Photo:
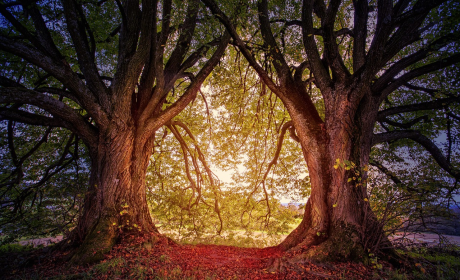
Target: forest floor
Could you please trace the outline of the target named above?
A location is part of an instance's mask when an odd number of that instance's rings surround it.
[[[374,271],[371,267],[358,263],[330,263],[324,264],[307,262],[285,265],[281,271],[270,271],[269,264],[278,258],[283,258],[284,253],[274,247],[262,249],[212,245],[179,245],[167,238],[145,235],[125,240],[113,248],[103,261],[95,264],[82,266],[69,265],[66,259],[66,253],[54,251],[49,247],[29,252],[4,254],[0,256],[0,274],[7,279],[163,279],[248,279],[254,280],[264,279],[371,279]]]
[[[379,260],[376,268],[377,259],[367,264],[352,262],[328,263],[317,263],[306,261],[292,263],[285,261],[281,270],[271,272],[270,268],[275,259],[289,260],[286,254],[274,247],[261,249],[211,245],[180,245],[167,238],[149,234],[135,237],[127,236],[106,255],[105,259],[96,264],[81,266],[71,265],[66,260],[69,253],[52,250],[53,246],[22,253],[6,253],[0,255],[0,278],[5,279],[156,279],[160,280],[187,279],[297,279],[406,279],[389,277],[391,273],[398,275],[398,271],[394,269],[388,264]],[[419,270],[419,275],[429,276],[420,263],[414,263],[414,268]]]

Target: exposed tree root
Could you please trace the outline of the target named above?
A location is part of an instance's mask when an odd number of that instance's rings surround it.
[[[118,221],[114,218],[113,219],[107,218],[103,220],[98,222],[97,224],[86,237],[81,245],[76,248],[71,257],[70,262],[76,264],[82,264],[93,263],[99,261],[103,259],[105,254],[110,251],[117,241],[118,235],[118,229],[116,226],[112,225]]]
[[[343,224],[341,225],[336,225],[328,237],[316,234],[314,230],[308,229],[301,233],[296,234],[296,237],[303,237],[297,245],[289,248],[283,258],[274,260],[269,266],[269,271],[282,271],[288,267],[297,264],[302,264],[309,262],[321,263],[343,261],[355,261],[362,262],[368,257],[360,240],[359,234],[355,227]],[[283,249],[283,245],[286,246],[284,242],[280,244],[280,248]],[[301,225],[296,230],[302,230]]]

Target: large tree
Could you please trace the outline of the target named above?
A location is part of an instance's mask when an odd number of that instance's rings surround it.
[[[312,188],[302,223],[280,244],[281,249],[306,249],[304,256],[319,259],[332,259],[362,256],[367,249],[386,239],[369,205],[366,182],[371,147],[380,143],[407,138],[423,146],[446,172],[455,179],[460,179],[460,173],[433,140],[412,128],[422,120],[419,116],[428,110],[443,110],[453,116],[460,98],[457,91],[442,90],[454,86],[443,69],[457,65],[459,60],[458,2],[442,0],[438,1],[410,0],[347,1],[337,0],[271,1],[261,0],[247,6],[242,22],[232,20],[226,15],[229,5],[210,0],[202,0],[233,37],[234,43],[270,90],[280,98],[290,115],[307,164]],[[429,81],[444,76],[444,84],[435,85]],[[401,89],[410,89],[411,93],[404,93]]]
[[[154,145],[155,132],[182,111],[195,97],[202,83],[223,55],[231,37],[211,23],[216,20],[206,14],[206,10],[199,1],[130,1],[80,1],[76,0],[51,1],[0,1],[1,22],[0,47],[2,58],[2,68],[0,78],[1,119],[36,126],[61,127],[69,130],[86,144],[90,160],[90,177],[80,218],[70,237],[71,243],[80,247],[72,260],[79,262],[101,257],[114,243],[119,233],[118,226],[130,223],[145,231],[156,231],[146,203],[145,176]],[[20,184],[16,190],[27,188]]]

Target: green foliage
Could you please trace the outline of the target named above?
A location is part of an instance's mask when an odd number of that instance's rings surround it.
[[[9,243],[11,244],[6,244],[0,245],[0,255],[8,254],[9,253],[13,253],[24,252],[29,251],[33,249],[33,246],[31,245],[23,246],[19,244],[13,244]]]
[[[403,268],[399,270],[391,270],[383,271],[381,275],[386,275],[385,279],[434,279],[451,280],[458,279],[458,275],[460,272],[460,260],[458,257],[459,252],[458,248],[453,250],[447,250],[436,248],[417,248],[410,250],[398,250],[398,252],[404,260],[405,264]]]
[[[366,179],[363,179],[363,174],[368,171],[368,166],[366,165],[362,167],[358,167],[354,162],[348,160],[344,160],[336,159],[336,163],[333,165],[334,169],[342,168],[348,171],[349,171],[349,176],[350,176],[347,180],[347,182],[352,182],[355,186],[356,187],[362,186],[366,187]]]
[[[152,214],[163,232],[167,232],[185,242],[200,242],[222,244],[237,244],[247,246],[260,246],[275,245],[279,240],[280,235],[289,233],[296,222],[294,216],[299,214],[279,204],[279,198],[284,197],[299,201],[309,195],[310,185],[299,144],[291,140],[285,134],[281,151],[276,163],[271,164],[276,152],[281,127],[290,119],[279,99],[261,83],[251,68],[232,50],[228,50],[228,55],[214,71],[201,95],[195,100],[193,106],[186,109],[176,118],[188,126],[194,137],[193,139],[182,127],[177,127],[185,143],[178,145],[176,136],[169,126],[157,134],[157,143],[147,177],[148,197]],[[222,170],[233,173],[232,182],[222,181],[215,175],[208,176],[204,162],[200,160],[201,152],[211,170]],[[257,231],[267,236],[258,242]],[[184,165],[184,159],[188,160],[188,167]]]
[[[368,265],[370,265],[375,269],[379,269],[380,271],[383,267],[381,263],[379,263],[379,259],[375,254],[371,253],[369,253],[368,257],[369,262]]]
[[[2,191],[0,195],[2,202],[0,209],[0,230],[9,237],[7,243],[22,236],[47,236],[65,233],[73,227],[83,200],[89,173],[85,148],[78,138],[66,131],[58,128],[50,129],[28,126],[18,123],[4,123],[0,127],[0,160],[2,164],[0,168],[0,182]]]

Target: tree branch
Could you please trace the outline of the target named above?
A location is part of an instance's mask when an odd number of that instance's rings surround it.
[[[332,81],[329,74],[322,61],[320,57],[317,45],[313,35],[314,34],[313,21],[313,14],[314,4],[315,0],[303,0],[302,9],[302,35],[304,47],[306,53],[309,61],[310,68],[315,78],[315,83],[321,91],[322,93],[326,93],[327,89],[330,85]]]
[[[221,11],[217,5],[214,0],[201,0],[211,11],[221,23],[225,26],[227,30],[233,38],[234,42],[243,55],[254,69],[265,84],[274,92],[278,92],[278,88],[267,73],[262,67],[256,60],[252,54],[248,49],[237,33],[235,28],[228,17]]]
[[[460,102],[460,97],[451,97],[449,98],[438,99],[433,101],[407,105],[389,108],[378,112],[377,119],[379,121],[385,121],[386,117],[393,115],[402,113],[419,111],[426,110],[440,109],[445,108],[448,104]]]
[[[365,51],[366,44],[367,32],[368,16],[369,10],[368,1],[364,0],[354,0],[353,3],[355,11],[354,14],[354,28],[353,33],[354,33],[353,56],[353,72],[357,72],[365,63],[366,49]]]
[[[330,0],[326,10],[326,14],[324,18],[322,18],[323,38],[324,41],[325,57],[332,71],[334,78],[341,82],[345,81],[346,77],[351,76],[347,68],[344,63],[338,47],[337,40],[334,33],[334,27],[337,15],[341,2],[340,0]]]
[[[37,92],[44,93],[48,93],[57,95],[68,98],[76,103],[81,106],[81,105],[78,99],[76,99],[74,95],[70,92],[62,89],[49,87],[41,87],[34,89]]]
[[[426,65],[412,70],[403,75],[392,82],[380,92],[380,103],[390,94],[395,90],[409,81],[413,79],[428,73],[433,72],[446,67],[454,64],[460,62],[460,54],[454,54],[454,55]]]
[[[394,28],[392,22],[393,21],[392,17],[393,1],[391,0],[381,0],[377,2],[377,21],[375,29],[375,33],[372,40],[367,56],[368,67],[370,71],[366,73],[373,76],[377,69],[381,69],[381,55],[384,51],[385,45],[389,36]]]
[[[71,126],[67,123],[60,119],[47,117],[34,114],[25,111],[19,110],[14,110],[2,108],[0,110],[0,120],[9,120],[18,122],[26,124],[40,126],[58,127],[62,127],[66,128]]]
[[[191,40],[192,40],[195,29],[197,23],[198,7],[199,2],[196,0],[190,2],[187,8],[187,14],[183,24],[180,29],[180,33],[175,47],[171,54],[169,59],[165,67],[165,71],[166,83],[178,72],[183,61],[190,47]]]
[[[441,37],[427,46],[408,56],[398,61],[394,64],[387,70],[384,73],[372,86],[372,91],[377,92],[381,91],[402,71],[408,67],[428,57],[431,53],[439,50],[444,47],[450,43],[455,41],[459,39],[459,33],[452,34],[454,33]],[[385,60],[391,59],[390,57]]]
[[[188,153],[192,158],[193,163],[197,179],[201,176],[201,172],[199,168],[195,158],[189,149],[185,141],[175,126],[171,124],[167,124],[167,126],[171,131],[176,139],[179,141],[183,154],[184,161],[186,170],[186,175],[191,185],[193,190],[193,194],[189,201],[187,210],[190,211],[191,208],[198,204],[200,200],[202,195],[201,188],[197,183],[192,177],[190,170],[188,159]],[[190,203],[195,196],[196,191],[198,195],[194,203]]]
[[[46,51],[50,56],[56,59],[62,59],[62,56],[55,44],[43,18],[35,3],[32,1],[27,0],[23,2],[27,5],[22,5],[23,9],[25,9],[32,19],[36,30],[37,37],[41,45]]]
[[[370,159],[369,162],[370,165],[377,167],[380,171],[386,175],[396,184],[400,184],[402,183],[400,179],[392,172],[387,168],[377,161]]]
[[[17,82],[13,80],[3,76],[0,76],[0,86],[5,87],[16,87],[25,88],[24,86]]]
[[[269,212],[270,210],[269,202],[268,198],[268,194],[266,190],[265,183],[267,177],[273,165],[276,165],[280,154],[285,135],[287,130],[294,126],[293,122],[292,121],[288,121],[282,126],[279,137],[278,138],[277,147],[274,156],[272,160],[268,165],[267,169],[262,179],[259,183],[256,183],[256,185],[253,190],[248,196],[247,198],[246,205],[247,206],[250,200],[250,199],[258,189],[261,184],[262,184],[264,190],[265,198]]]
[[[283,84],[289,82],[288,78],[290,75],[290,70],[278,46],[271,30],[270,21],[269,22],[268,4],[267,0],[262,0],[258,2],[259,21],[261,33],[264,41],[268,48],[268,52],[272,58],[272,62],[276,70],[278,77]]]
[[[20,42],[15,41],[1,35],[0,36],[0,49],[22,58],[43,69],[61,82],[66,88],[70,89],[84,109],[91,115],[98,125],[104,125],[108,123],[107,116],[100,106],[93,93],[89,90],[76,73],[72,71],[69,64],[65,61],[56,61],[28,45]]]
[[[87,30],[84,23],[86,20],[83,15],[79,15],[78,11],[82,9],[74,0],[63,0],[64,13],[66,20],[67,28],[71,36],[78,60],[80,68],[84,76],[88,86],[98,99],[105,110],[108,111],[110,107],[110,102],[109,102],[107,89],[99,75],[94,59],[94,55],[90,47],[87,36]]]
[[[220,60],[223,55],[230,40],[230,35],[226,32],[220,44],[211,57],[201,69],[182,96],[172,105],[166,109],[158,116],[154,118],[150,118],[156,106],[153,98],[140,117],[141,123],[145,123],[145,134],[147,138],[159,128],[178,114],[195,98],[199,89],[204,81]]]
[[[386,118],[378,121],[384,122],[395,127],[397,127],[407,129],[411,128],[414,125],[422,121],[423,121],[427,122],[429,119],[427,115],[426,115],[419,117],[408,122],[403,123],[399,123]]]
[[[211,170],[207,162],[205,157],[200,148],[197,144],[197,142],[193,134],[190,130],[183,122],[179,121],[170,121],[173,126],[177,125],[184,129],[189,136],[192,140],[198,154],[198,157],[203,166],[204,167],[209,179],[211,187],[215,196],[215,202],[214,209],[217,214],[220,221],[220,227],[218,231],[219,236],[220,235],[223,227],[223,221],[221,215],[219,204],[218,195],[217,189],[218,187],[215,182],[213,176],[215,176],[213,172]]]
[[[97,143],[97,137],[94,128],[88,123],[85,120],[82,116],[78,114],[71,108],[64,103],[58,100],[40,93],[31,90],[19,88],[0,88],[0,103],[18,103],[34,105],[52,114],[56,118],[61,119],[66,122],[60,124],[65,124],[65,127],[76,133],[87,142]]]
[[[32,43],[32,45],[42,52],[48,55],[50,55],[44,46],[42,46],[39,40],[33,35],[29,32],[27,28],[23,25],[6,9],[7,7],[8,6],[2,3],[0,5],[0,13],[4,16],[6,20],[10,22],[14,28],[18,30],[26,39]],[[0,37],[0,41],[4,40]]]
[[[413,85],[409,83],[405,83],[403,86],[409,89],[417,91],[422,91],[429,94],[430,96],[434,97],[435,93],[440,91],[436,89],[423,88],[425,87],[417,86]]]
[[[453,167],[448,161],[439,148],[428,138],[422,134],[418,131],[412,130],[403,130],[405,131],[397,130],[399,131],[394,131],[383,133],[378,134],[374,134],[372,142],[372,146],[380,143],[398,140],[406,138],[412,140],[416,142],[425,148],[432,156],[441,168],[442,168],[452,176],[457,179],[460,179],[460,172]]]

